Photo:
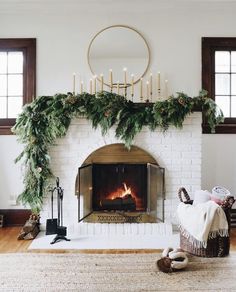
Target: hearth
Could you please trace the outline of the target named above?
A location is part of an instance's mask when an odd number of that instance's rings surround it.
[[[79,168],[76,183],[76,191],[78,196],[79,206],[79,221],[106,222],[118,222],[122,221],[127,222],[155,222],[163,221],[164,215],[163,207],[164,199],[164,169],[155,164],[149,163],[92,163]]]

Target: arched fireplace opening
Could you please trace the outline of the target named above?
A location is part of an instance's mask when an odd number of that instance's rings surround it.
[[[154,158],[144,150],[133,145],[130,150],[126,149],[123,144],[111,144],[100,148],[90,154],[79,169],[77,174],[75,190],[78,197],[78,205],[79,221],[94,222],[111,222],[115,223],[122,222],[158,222],[163,221],[164,215],[164,169],[160,167]]]

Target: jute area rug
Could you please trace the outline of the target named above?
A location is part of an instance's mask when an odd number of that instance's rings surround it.
[[[160,254],[46,254],[27,253],[23,254],[0,254],[0,291],[64,291],[90,291],[94,292],[101,291],[112,291],[190,291],[236,291],[236,253],[231,253],[231,255],[225,258],[208,258],[189,257],[190,261],[187,270],[169,274],[165,274],[159,271],[156,266],[156,261],[160,258]]]

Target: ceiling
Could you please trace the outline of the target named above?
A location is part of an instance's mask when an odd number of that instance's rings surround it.
[[[133,13],[137,13],[150,12],[153,8],[158,9],[174,9],[182,7],[191,8],[195,9],[196,5],[200,5],[204,7],[215,7],[222,6],[222,4],[235,5],[236,0],[0,0],[0,14],[24,12],[38,12],[40,11],[48,13],[67,12],[64,10],[76,12],[78,10],[87,12],[96,11],[97,8],[106,10],[107,9],[120,13],[130,11]],[[90,10],[92,6],[93,10]]]

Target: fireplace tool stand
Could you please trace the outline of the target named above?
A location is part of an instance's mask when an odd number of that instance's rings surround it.
[[[71,240],[66,237],[67,233],[67,227],[63,226],[63,190],[59,185],[59,179],[57,176],[56,183],[56,187],[53,189],[57,191],[57,201],[58,219],[57,233],[56,231],[57,235],[56,236],[50,244],[54,244],[59,241],[62,240],[69,241]]]

